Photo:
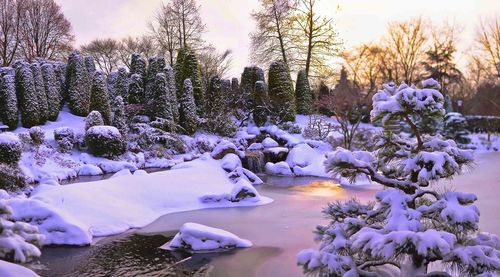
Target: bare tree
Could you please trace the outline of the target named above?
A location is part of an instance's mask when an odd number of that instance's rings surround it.
[[[294,65],[293,52],[293,46],[291,42],[291,38],[293,22],[293,15],[297,2],[294,0],[260,0],[260,9],[252,13],[252,17],[256,21],[257,29],[250,34],[252,59],[261,64],[267,65],[272,61],[279,59],[283,60],[291,69]]]
[[[404,81],[407,83],[412,83],[417,78],[419,62],[425,50],[425,45],[427,41],[427,37],[425,33],[424,23],[423,18],[419,17],[407,21],[390,23],[388,27],[387,50],[389,54],[397,63],[401,65],[401,73],[397,72],[396,76],[391,76],[394,81]]]
[[[19,44],[19,36],[20,14],[20,6],[16,0],[0,0],[0,57],[2,61],[2,66],[9,66],[15,58]]]
[[[26,60],[30,61],[37,57],[48,59],[52,59],[63,58],[69,51],[74,40],[74,36],[71,32],[71,25],[62,12],[61,7],[52,0],[24,0],[19,2],[21,11],[19,37],[20,41],[19,45],[23,56]]]
[[[310,77],[313,70],[316,75],[324,69],[329,67],[328,61],[331,61],[331,58],[340,54],[341,43],[338,38],[338,35],[333,26],[333,19],[320,15],[317,11],[317,4],[316,0],[300,0],[293,19],[294,25],[294,34],[293,38],[294,44],[298,49],[299,53],[298,59],[300,67],[305,68],[306,76]]]
[[[96,39],[87,44],[82,46],[81,49],[82,52],[91,56],[95,59],[94,60],[101,71],[108,75],[122,64],[120,59],[120,55],[119,51],[121,46],[119,42],[113,39],[110,38],[106,39]]]
[[[198,57],[201,71],[201,76],[205,90],[206,92],[208,87],[211,77],[218,76],[222,79],[227,78],[228,73],[231,68],[233,59],[232,51],[228,49],[224,51],[220,52],[211,44],[200,51],[200,53]]]
[[[482,58],[482,63],[487,66],[491,73],[491,75],[496,75],[496,79],[500,77],[500,17],[496,17],[489,20],[481,20],[476,39],[480,56],[478,56]]]
[[[157,11],[155,19],[153,22],[150,22],[149,26],[152,36],[155,40],[157,45],[160,51],[167,54],[170,65],[174,64],[176,52],[180,45],[179,40],[179,25],[176,17],[171,5],[166,5],[162,4],[162,7]]]
[[[132,54],[136,53],[139,54],[147,60],[151,57],[157,54],[158,52],[157,46],[153,43],[151,43],[152,39],[150,36],[142,35],[144,36],[134,37],[130,36],[121,40],[119,43],[118,52],[120,64],[124,64],[128,68],[130,68],[131,58]]]
[[[178,42],[180,48],[185,47],[189,47],[192,49],[197,49],[203,42],[201,36],[206,30],[206,26],[203,22],[200,15],[200,7],[196,0],[172,0],[169,5],[171,10],[175,16],[176,21],[178,25]]]

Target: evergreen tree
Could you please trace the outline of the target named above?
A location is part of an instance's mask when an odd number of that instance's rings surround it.
[[[129,80],[127,71],[124,67],[120,67],[116,76],[115,87],[115,97],[120,96],[121,96],[123,100],[129,99],[128,98],[129,84]]]
[[[145,87],[145,91],[146,103],[149,104],[149,103],[154,97],[153,87],[155,83],[156,76],[157,74],[162,72],[162,71],[165,67],[165,59],[162,57],[156,56],[150,58],[149,61],[147,72],[146,82]]]
[[[119,73],[116,71],[112,71],[108,76],[106,81],[108,93],[109,103],[113,102],[116,97],[115,87],[117,75]]]
[[[196,53],[192,50],[188,48],[181,48],[178,52],[175,69],[176,69],[175,76],[177,87],[179,90],[179,87],[183,87],[183,83],[185,79],[190,79],[192,84],[195,102],[197,109],[197,113],[199,116],[203,116],[204,102],[204,95],[201,78],[201,74]]]
[[[238,78],[232,78],[231,81],[231,90],[230,94],[228,98],[228,102],[234,114],[237,114],[238,104],[241,93],[240,90],[239,82]]]
[[[93,75],[96,70],[95,61],[94,63],[94,58],[91,56],[85,56],[84,58],[84,62],[85,68],[87,72],[90,76],[94,76]]]
[[[117,96],[115,100],[114,106],[114,110],[113,121],[112,126],[116,127],[119,131],[124,141],[124,143],[126,143],[128,135],[129,129],[127,122],[127,120],[125,110],[125,104],[122,97],[121,96]]]
[[[30,66],[32,72],[34,85],[38,103],[39,109],[39,124],[41,125],[45,124],[45,123],[48,118],[49,109],[48,104],[47,95],[45,91],[44,83],[42,74],[40,66],[38,63],[34,62]]]
[[[187,78],[183,78],[184,76],[183,70],[185,55],[186,57],[186,48],[180,48],[177,53],[176,60],[174,67],[175,82],[177,90],[177,97],[180,99],[184,91],[184,80]]]
[[[56,78],[57,86],[57,90],[59,97],[59,98],[61,100],[60,107],[64,106],[63,105],[65,101],[66,102],[68,98],[67,95],[65,78],[66,68],[66,63],[62,62],[56,62],[52,65],[54,65],[54,70]]]
[[[255,84],[257,81],[261,81],[265,82],[264,71],[260,68],[256,66],[250,67],[245,67],[241,77],[240,96],[238,100],[237,99],[238,104],[238,108],[242,110],[247,113],[253,108],[253,104]]]
[[[65,79],[66,83],[66,87],[69,105],[71,112],[76,115],[85,116],[89,113],[90,109],[90,90],[91,84],[89,84],[88,72],[86,68],[82,57],[79,52],[73,51],[70,55],[68,59],[68,63],[66,69],[66,75]]]
[[[111,111],[106,82],[105,79],[104,73],[99,71],[94,72],[93,80],[91,90],[91,100],[90,109],[94,111],[98,111],[101,115],[105,124],[107,125],[111,124]]]
[[[38,96],[35,88],[33,76],[32,72],[28,63],[24,62],[19,62],[15,64],[16,73],[15,77],[16,87],[16,92],[21,115],[21,122],[23,127],[28,128],[38,125],[40,121],[39,112]]]
[[[297,261],[309,273],[314,272],[320,275],[351,276],[376,276],[377,266],[390,265],[400,269],[400,276],[451,276],[446,272],[435,272],[428,274],[429,264],[437,261],[446,269],[452,269],[459,276],[492,276],[500,271],[499,240],[495,235],[479,232],[479,209],[473,204],[478,198],[473,194],[439,189],[434,185],[444,178],[452,178],[473,162],[473,151],[459,149],[454,141],[431,136],[424,136],[414,121],[415,117],[442,118],[444,99],[441,93],[433,88],[437,81],[429,80],[423,83],[423,89],[405,86],[397,87],[393,94],[384,89],[374,95],[371,116],[373,123],[394,120],[405,121],[410,125],[415,139],[410,140],[392,132],[384,133],[374,152],[360,151],[351,151],[341,148],[329,154],[325,163],[325,170],[335,176],[340,176],[354,180],[362,176],[378,183],[386,188],[376,193],[376,202],[362,203],[354,199],[343,202],[330,203],[323,211],[331,221],[327,226],[317,226],[316,233],[321,242],[320,250],[306,249],[297,255]]]
[[[56,77],[53,65],[49,63],[43,64],[41,69],[43,78],[45,91],[47,99],[48,105],[48,119],[52,121],[56,121],[60,110],[62,99],[59,91],[60,85],[56,79]]]
[[[297,78],[295,94],[296,99],[297,111],[298,114],[308,115],[312,113],[312,95],[308,79],[305,70],[300,70],[297,75]]]
[[[146,76],[147,72],[147,68],[146,61],[141,55],[137,53],[133,53],[131,57],[130,71],[130,75],[139,74],[143,80]],[[143,89],[144,87],[144,79],[140,84]]]
[[[258,126],[264,126],[268,119],[268,90],[266,84],[262,81],[257,81],[255,84],[255,89],[253,104],[254,104],[253,115],[253,119],[254,123]]]
[[[231,89],[231,81],[227,80],[222,80],[217,76],[213,76],[210,80],[208,89],[206,94],[205,109],[205,117],[206,115],[205,127],[206,131],[224,136],[230,136],[234,134],[237,128],[231,118],[231,110],[228,104],[228,99]]]
[[[197,131],[198,125],[198,117],[196,111],[196,105],[194,100],[193,91],[193,87],[190,79],[187,79],[184,81],[183,88],[184,91],[180,98],[180,119],[179,121],[181,126],[185,131],[189,135],[193,135]]]
[[[177,95],[177,91],[175,79],[175,75],[174,71],[171,66],[167,65],[164,69],[168,90],[169,94],[168,98],[170,102],[172,114],[174,122],[178,122],[179,120],[179,105]]]
[[[85,120],[85,131],[86,131],[92,127],[96,126],[100,126],[105,125],[104,122],[104,121],[100,112],[93,110],[95,111],[91,111]]]
[[[283,61],[275,61],[271,63],[269,71],[269,78],[268,85],[271,111],[272,115],[278,123],[289,121],[294,121],[296,112],[295,103],[295,98],[293,89],[293,85],[288,67]]]
[[[171,107],[172,103],[170,97],[170,93],[165,74],[163,73],[158,73],[156,76],[155,84],[153,88],[154,95],[153,108],[152,115],[153,113],[153,118],[160,118],[165,119],[171,122],[173,121],[173,115]]]
[[[129,92],[128,99],[128,103],[133,104],[143,104],[145,96],[144,95],[144,90],[142,86],[143,82],[141,75],[137,74],[132,74],[130,77]]]
[[[444,119],[443,130],[442,134],[445,138],[454,140],[458,143],[462,145],[468,144],[471,140],[468,136],[470,133],[467,128],[467,121],[463,115],[459,113],[455,112],[450,112],[445,115]]]
[[[18,103],[16,94],[15,79],[13,72],[9,72],[3,76],[0,80],[0,106],[1,118],[0,120],[12,130],[16,129],[18,124]]]

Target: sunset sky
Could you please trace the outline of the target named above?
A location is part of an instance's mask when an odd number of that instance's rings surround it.
[[[387,23],[393,20],[401,20],[422,15],[438,23],[446,20],[458,23],[464,27],[463,34],[459,43],[459,49],[462,53],[468,50],[473,39],[473,33],[480,18],[490,17],[500,14],[500,0],[424,0],[412,1],[390,0],[322,0],[320,10],[326,14],[330,14],[334,16],[337,28],[346,47],[377,39],[384,34]],[[65,14],[71,22],[77,41],[77,46],[99,37],[121,38],[130,35],[139,35],[148,31],[147,23],[153,19],[155,12],[161,4],[162,0],[56,0],[62,7]],[[248,56],[249,34],[254,28],[254,23],[250,16],[250,12],[258,7],[258,0],[199,0],[202,7],[202,16],[208,27],[208,31],[205,35],[205,39],[220,49],[233,49],[235,59],[232,72],[236,74],[242,70],[243,66],[251,63]],[[459,59],[459,64],[464,64],[463,60]]]

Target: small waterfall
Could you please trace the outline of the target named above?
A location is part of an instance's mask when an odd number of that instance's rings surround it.
[[[265,156],[263,152],[263,151],[258,150],[256,151],[249,151],[245,153],[245,156],[242,161],[243,167],[257,174],[258,173],[263,173],[265,168]]]

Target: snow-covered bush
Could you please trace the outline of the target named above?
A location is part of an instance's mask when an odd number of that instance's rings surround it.
[[[118,129],[112,126],[94,126],[86,131],[85,140],[89,150],[89,152],[96,156],[100,156],[109,157],[118,156],[124,153],[125,149],[122,137]]]
[[[117,96],[119,97],[116,97],[113,110],[114,110],[114,114],[112,124],[112,126],[116,127],[119,131],[124,141],[124,143],[127,139],[129,128],[127,119],[125,111],[125,104],[123,99],[121,96]]]
[[[270,66],[268,75],[268,83],[271,112],[274,119],[277,123],[288,121],[295,121],[296,109],[295,96],[293,88],[293,84],[287,64],[282,61],[273,61]]]
[[[442,134],[445,138],[456,140],[455,141],[460,144],[467,144],[471,141],[468,135],[470,134],[467,128],[467,121],[463,115],[459,113],[455,112],[450,112],[445,115]]]
[[[26,178],[22,171],[21,171],[17,165],[4,164],[0,162],[0,189],[11,190],[15,190],[23,188],[27,185]]]
[[[79,52],[73,50],[68,59],[65,77],[68,101],[71,112],[76,115],[85,116],[90,112],[91,96],[90,90],[91,88],[91,81],[83,58]]]
[[[204,103],[204,95],[198,59],[195,51],[186,47],[179,49],[176,61],[175,70],[175,79],[178,92],[178,95],[183,95],[183,91],[185,86],[185,80],[188,79],[191,81],[192,92],[196,108],[196,112],[199,117],[203,117]]]
[[[237,130],[237,128],[232,119],[228,101],[228,96],[230,88],[230,80],[222,80],[217,76],[215,76],[210,79],[209,87],[205,99],[205,117],[204,128],[207,132],[217,134],[223,136],[233,136]]]
[[[34,126],[29,129],[29,135],[31,139],[32,144],[36,145],[40,145],[44,143],[45,138],[45,134],[42,128],[38,126]]]
[[[101,72],[95,72],[92,79],[91,93],[90,106],[90,110],[94,111],[98,111],[101,115],[104,122],[104,124],[111,124],[111,111],[108,90],[104,74]]]
[[[91,111],[85,119],[85,131],[86,131],[92,127],[94,126],[105,125],[103,118],[100,112],[93,110],[95,111]]]
[[[39,234],[38,228],[25,222],[11,220],[12,211],[5,198],[7,194],[5,191],[1,191],[2,196],[0,199],[0,257],[1,259],[13,262],[19,262],[23,263],[28,262],[41,255],[39,248],[42,244],[43,236]]]
[[[237,112],[236,115],[240,121],[247,117],[249,112],[255,107],[254,100],[256,100],[255,87],[258,82],[262,82],[262,90],[265,86],[265,78],[264,71],[260,67],[254,66],[245,67],[241,77],[241,83],[239,88],[236,87],[237,81],[233,82],[234,86],[233,87],[232,98],[234,102],[233,106]]]
[[[16,128],[18,124],[19,117],[18,112],[18,102],[16,94],[15,82],[15,78],[13,72],[9,72],[0,79],[0,120],[12,130]]]
[[[133,124],[131,129],[132,133],[130,137],[130,144],[134,146],[131,150],[139,152],[145,150],[154,149],[157,153],[159,149],[155,145],[159,145],[170,154],[184,153],[186,149],[186,146],[182,140],[176,134],[167,132],[158,128],[153,127],[145,123],[137,123]]]
[[[305,70],[300,70],[297,75],[295,95],[297,107],[297,113],[307,115],[311,114],[313,110],[313,103],[312,94],[306,72]]]
[[[47,95],[45,91],[44,83],[43,79],[40,65],[36,62],[35,62],[30,65],[33,77],[33,82],[35,90],[37,97],[37,101],[39,108],[38,113],[39,111],[39,124],[44,124],[48,118],[49,113],[49,109]]]
[[[302,133],[305,138],[317,140],[325,140],[328,136],[334,129],[334,125],[333,125],[325,120],[324,119],[321,115],[310,115],[308,124],[304,129]]]
[[[264,126],[268,120],[269,110],[269,104],[268,90],[267,86],[264,81],[257,81],[255,84],[255,90],[253,98],[253,120],[256,126]]]
[[[75,134],[73,129],[69,127],[60,127],[54,130],[54,138],[59,148],[62,152],[66,152],[72,150],[74,146],[75,142]]]
[[[170,92],[167,82],[166,76],[163,72],[156,74],[154,85],[153,83],[152,92],[154,99],[151,112],[152,118],[161,118],[173,122],[174,118],[172,108],[175,104],[177,106],[176,99],[170,99],[174,92]]]
[[[19,160],[21,156],[22,150],[22,145],[20,140],[15,134],[8,132],[4,133],[0,133],[0,163],[12,164],[16,164]]]
[[[57,120],[61,105],[61,100],[62,102],[61,95],[59,89],[59,84],[56,79],[56,76],[53,65],[49,63],[42,64],[41,70],[45,91],[47,97],[48,109],[48,119],[52,121],[56,121]]]
[[[319,250],[307,249],[298,254],[297,261],[308,272],[315,272],[321,275],[340,276],[370,276],[378,266],[391,265],[401,269],[401,276],[426,276],[430,262],[438,261],[451,272],[434,272],[432,276],[450,276],[449,273],[465,276],[491,276],[500,273],[500,243],[496,236],[478,232],[479,210],[473,203],[478,199],[474,194],[439,190],[429,186],[444,178],[449,178],[462,172],[463,168],[472,162],[472,152],[458,148],[454,141],[424,135],[414,121],[413,117],[432,117],[439,120],[444,114],[443,97],[436,88],[434,79],[422,82],[422,88],[409,87],[405,85],[379,91],[373,98],[372,121],[404,120],[411,126],[415,139],[406,140],[391,132],[384,133],[375,152],[353,151],[339,148],[328,156],[324,166],[327,172],[354,180],[357,176],[366,176],[387,188],[376,193],[376,201],[365,204],[355,200],[330,203],[323,211],[331,220],[327,226],[317,226],[316,237],[321,243]]]
[[[16,91],[21,117],[21,122],[23,127],[29,128],[39,124],[41,120],[39,112],[38,96],[35,89],[35,85],[33,79],[33,74],[30,67],[28,63],[24,62],[18,62],[15,66],[15,75]]]
[[[279,128],[282,130],[286,131],[291,134],[301,134],[302,132],[302,128],[299,124],[292,122],[285,122],[281,124],[280,123]]]
[[[190,79],[186,79],[183,84],[183,90],[182,94],[180,98],[180,124],[187,135],[192,135],[197,131],[199,120],[196,112],[197,110],[193,93],[193,87],[192,83]]]
[[[116,77],[115,84],[115,97],[121,96],[124,101],[128,99],[129,85],[129,79],[128,74],[126,68],[122,67],[121,66],[118,70]]]

